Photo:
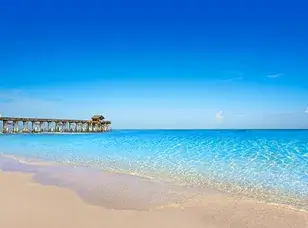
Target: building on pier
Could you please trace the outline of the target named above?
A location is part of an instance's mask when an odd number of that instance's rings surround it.
[[[2,133],[33,133],[56,132],[106,132],[111,130],[111,122],[106,120],[102,115],[95,115],[89,120],[83,120],[61,119],[34,118],[12,117],[0,117],[0,123],[2,123]]]
[[[100,115],[95,115],[92,117],[92,121],[95,122],[99,122],[104,120],[105,119],[104,116]]]

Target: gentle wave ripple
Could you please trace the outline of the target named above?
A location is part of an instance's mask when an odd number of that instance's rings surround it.
[[[191,185],[200,187],[209,185],[223,191],[246,195],[277,203],[283,203],[307,209],[308,201],[308,131],[296,130],[263,131],[259,130],[218,131],[196,130],[143,130],[127,131],[117,131],[101,134],[29,135],[0,135],[0,152],[26,157],[30,157],[51,160],[63,163],[78,164],[111,171],[122,172],[172,181],[185,185]]]

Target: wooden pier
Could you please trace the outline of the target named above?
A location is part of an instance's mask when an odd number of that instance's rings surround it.
[[[2,124],[2,133],[6,134],[11,133],[36,133],[69,132],[73,133],[86,132],[106,132],[111,130],[111,122],[106,120],[102,115],[95,115],[89,120],[84,120],[62,119],[57,119],[35,118],[9,117],[0,117],[0,126]]]

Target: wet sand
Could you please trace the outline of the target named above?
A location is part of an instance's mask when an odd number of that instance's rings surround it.
[[[103,201],[96,206],[93,197],[91,202],[79,196],[78,192],[68,188],[49,185],[45,185],[33,181],[33,174],[27,174],[19,172],[0,172],[0,184],[1,188],[0,197],[0,227],[30,227],[34,228],[44,227],[48,228],[55,227],[72,227],[76,228],[80,227],[127,227],[142,228],[146,227],[150,228],[154,227],[201,228],[230,228],[262,228],[266,227],[275,228],[308,228],[308,213],[287,208],[282,206],[263,203],[250,199],[241,199],[213,193],[205,195],[202,198],[198,197],[190,197],[189,200],[183,201],[180,204],[172,203],[140,210],[134,209],[117,209],[120,202],[111,200],[105,206]],[[125,200],[125,194],[123,194],[122,200]]]

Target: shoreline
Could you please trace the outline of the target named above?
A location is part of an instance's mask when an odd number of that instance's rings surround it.
[[[216,188],[212,186],[205,186],[199,187],[187,185],[179,185],[180,183],[169,181],[165,178],[156,178],[152,176],[140,175],[135,172],[130,172],[111,170],[108,169],[104,170],[100,168],[90,167],[89,166],[72,163],[59,162],[55,161],[51,161],[38,158],[31,158],[10,154],[0,153],[0,158],[6,158],[11,159],[21,164],[38,166],[47,167],[53,167],[68,168],[66,172],[70,169],[84,169],[84,171],[97,171],[98,173],[110,175],[115,175],[115,178],[119,178],[116,176],[123,176],[127,178],[136,179],[143,179],[147,180],[151,182],[160,182],[167,185],[177,185],[177,191],[185,191],[189,189],[194,191],[194,194],[201,195],[209,193],[215,193],[232,197],[240,199],[251,200],[261,203],[282,207],[296,211],[308,213],[308,209],[285,203],[272,202],[270,198],[262,199],[248,195],[233,193],[235,192],[225,192],[220,189]],[[16,171],[22,174],[30,173],[18,170]],[[73,186],[66,186],[66,188],[72,189],[76,191]],[[42,179],[33,181],[42,184]],[[46,184],[52,186],[57,184],[56,182],[52,184]],[[1,161],[0,164],[0,172],[4,172],[1,169]],[[65,179],[60,181],[65,182]],[[51,170],[47,172],[52,172]]]
[[[0,227],[21,227],[30,226],[34,228],[45,227],[84,227],[88,226],[93,227],[137,227],[145,227],[154,228],[158,227],[197,228],[212,228],[216,227],[223,228],[229,227],[236,228],[257,228],[261,227],[276,228],[287,228],[291,227],[296,228],[305,228],[308,223],[308,212],[297,211],[276,205],[272,205],[260,202],[250,199],[241,199],[220,195],[210,194],[202,198],[193,198],[180,204],[172,203],[159,207],[143,210],[131,209],[127,210],[119,209],[113,209],[107,205],[98,205],[92,204],[84,200],[72,190],[64,187],[51,185],[44,185],[33,181],[33,174],[27,174],[19,172],[6,172],[0,171],[0,183],[2,186],[2,190],[0,194],[0,212],[3,217],[0,221]]]
[[[71,162],[64,162],[45,160],[40,158],[19,156],[12,154],[0,153],[0,158],[6,158],[14,160],[18,163],[22,163],[26,165],[36,165],[45,167],[46,166],[53,167],[51,166],[58,167],[67,168],[68,170],[74,168],[87,170],[94,171],[105,174],[118,175],[123,175],[128,177],[128,178],[132,177],[138,179],[138,178],[145,179],[155,182],[160,182],[179,186],[185,191],[188,189],[192,189],[197,192],[201,195],[208,192],[213,192],[234,197],[241,198],[249,200],[253,200],[264,203],[272,205],[276,205],[290,209],[299,211],[308,212],[308,208],[302,206],[308,205],[308,197],[307,200],[307,204],[306,201],[295,201],[295,198],[289,197],[281,196],[276,192],[274,196],[272,191],[268,191],[258,195],[249,195],[232,191],[225,191],[219,188],[219,182],[216,183],[216,187],[213,183],[210,185],[206,184],[198,186],[191,185],[182,181],[182,179],[173,180],[168,172],[163,176],[159,176],[155,177],[150,175],[144,175],[137,172],[129,172],[124,170],[107,169],[103,169],[99,167],[93,167],[79,164]],[[236,185],[232,185],[232,182],[227,184],[232,188],[236,188]],[[274,201],[279,195],[281,202]],[[65,182],[65,179],[60,181]],[[0,171],[1,169],[1,162],[0,164]],[[226,186],[227,182],[223,184]],[[71,185],[67,187],[72,188]],[[285,202],[293,202],[291,203],[287,203]],[[62,174],[66,175],[65,173]]]

